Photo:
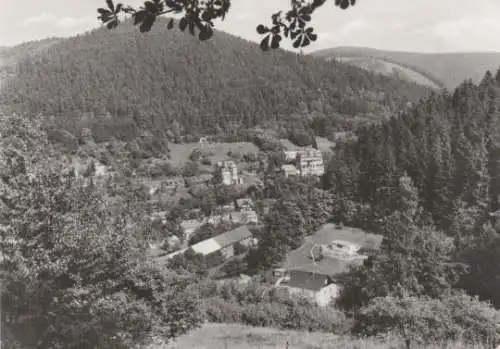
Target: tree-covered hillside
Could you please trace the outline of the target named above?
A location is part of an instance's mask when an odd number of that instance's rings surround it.
[[[392,114],[408,101],[413,101],[427,95],[428,89],[410,83],[371,74],[358,68],[279,50],[263,53],[258,45],[218,31],[212,40],[202,42],[186,33],[167,30],[167,20],[157,24],[148,34],[141,34],[129,22],[111,31],[103,28],[62,41],[49,47],[44,55],[24,58],[18,65],[16,78],[7,83],[3,91],[3,100],[9,104],[16,104],[25,112],[68,117],[67,125],[74,126],[84,112],[87,117],[109,115],[118,117],[119,123],[160,132],[166,129],[178,129],[187,133],[212,132],[234,123],[247,127],[269,121],[286,119],[289,115],[305,108],[329,116],[335,114],[372,118],[381,118]],[[99,121],[117,128],[118,120]]]
[[[444,232],[454,240],[457,249],[471,267],[471,273],[461,281],[460,286],[493,302],[496,306],[500,305],[498,271],[498,248],[500,240],[498,215],[500,208],[500,72],[495,75],[488,72],[478,86],[466,81],[451,94],[437,94],[417,105],[409,112],[381,124],[361,128],[358,133],[358,142],[337,151],[337,158],[330,165],[324,182],[337,194],[339,205],[336,218],[349,224],[363,225],[373,230],[386,231],[387,217],[404,206],[400,198],[410,191],[418,207],[412,215],[422,224],[431,225]],[[399,183],[401,177],[411,178],[411,189],[403,189]]]

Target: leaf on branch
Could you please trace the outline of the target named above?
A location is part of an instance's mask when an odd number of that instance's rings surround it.
[[[270,50],[269,49],[269,40],[271,35],[270,34],[263,38],[260,44],[260,48],[264,51]]]
[[[113,16],[112,12],[109,11],[109,10],[102,8],[100,8],[97,10],[100,15],[98,18],[100,20],[104,23],[108,22]]]
[[[156,16],[152,14],[148,13],[147,14],[139,28],[141,33],[148,32],[152,27],[156,19]]]
[[[259,34],[265,34],[269,32],[270,30],[269,28],[261,24],[259,25],[258,25],[256,29]]]
[[[339,7],[344,10],[355,5],[356,4],[356,0],[335,0],[335,5]]]
[[[213,35],[213,30],[210,25],[209,25],[202,27],[205,29],[200,30],[200,32],[198,36],[201,41],[204,41],[210,39]]]
[[[179,24],[179,28],[182,32],[183,31],[186,29],[188,22],[186,18],[184,17],[180,19]]]
[[[280,42],[282,39],[282,37],[278,34],[274,35],[273,34],[271,41],[271,48],[275,49],[279,48],[280,44]]]
[[[114,13],[115,11],[115,7],[112,0],[106,0],[106,2],[111,13]]]
[[[169,29],[169,30],[173,28],[174,24],[174,20],[172,19],[171,18],[167,25],[167,29]]]
[[[121,11],[122,4],[118,4],[115,9],[115,7],[111,0],[107,1],[107,2],[109,9],[100,8],[96,11],[100,14],[97,18],[104,24],[106,24],[107,29],[112,29],[118,26],[119,22],[119,20],[117,16],[117,13]]]
[[[145,19],[146,15],[146,11],[145,10],[141,10],[137,12],[133,15],[133,24],[136,25],[140,23]]]
[[[178,13],[182,12],[183,8],[182,6],[175,1],[173,0],[165,0],[165,2],[166,6],[173,10],[173,12]]]
[[[194,36],[195,34],[195,24],[193,20],[190,20],[188,24],[188,26],[190,34]]]
[[[293,47],[296,48],[297,48],[301,47],[302,41],[302,35],[300,35],[293,43]]]
[[[107,29],[112,29],[117,27],[119,23],[118,19],[116,18],[113,19],[109,21],[108,21],[106,25]]]

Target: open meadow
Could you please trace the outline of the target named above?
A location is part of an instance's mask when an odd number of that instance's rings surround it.
[[[257,154],[260,150],[252,143],[248,142],[226,143],[204,143],[192,142],[194,143],[176,144],[173,143],[169,144],[171,162],[176,166],[184,166],[193,150],[198,149],[205,153],[211,154],[206,157],[213,163],[219,161],[228,160],[231,158],[226,154],[230,151],[234,153],[239,153],[242,155],[248,153],[253,153]]]
[[[158,349],[162,348],[169,349],[286,349],[288,344],[288,349],[397,349],[404,348],[400,340],[391,339],[378,341],[374,339],[356,339],[348,337],[343,337],[332,334],[317,332],[285,331],[271,328],[254,327],[236,324],[218,324],[208,323],[186,335],[180,337],[165,346],[157,346],[147,349]],[[414,345],[413,349],[487,349],[482,346],[475,346],[458,343],[447,343],[424,346]]]

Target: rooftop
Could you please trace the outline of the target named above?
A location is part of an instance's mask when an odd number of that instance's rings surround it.
[[[237,199],[236,202],[238,206],[245,205],[252,205],[254,204],[252,199],[250,198],[239,198],[241,199]]]
[[[252,234],[246,225],[237,228],[214,237],[209,239],[204,240],[198,243],[191,246],[190,247],[195,253],[199,253],[205,255],[215,252],[225,247],[236,243],[247,238],[252,237]],[[189,248],[186,248],[181,250],[174,252],[166,256],[162,257],[160,262],[166,261],[174,256],[185,252]]]
[[[299,150],[305,148],[297,145],[296,145],[289,140],[287,139],[280,139],[279,141],[282,146],[287,150]]]
[[[284,164],[286,165],[282,165],[282,167],[283,171],[288,172],[296,172],[298,171],[296,167],[294,165],[288,164]]]
[[[252,237],[252,234],[246,225],[239,227],[235,229],[224,233],[213,238],[217,243],[223,247],[230,245],[247,238]]]

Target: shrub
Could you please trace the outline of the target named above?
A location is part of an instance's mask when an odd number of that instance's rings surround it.
[[[370,335],[375,335],[392,332],[422,343],[431,341],[464,340],[470,343],[488,343],[495,339],[496,333],[496,325],[500,320],[500,313],[487,303],[481,302],[476,298],[460,293],[456,293],[443,299],[435,299],[427,297],[406,297],[402,298],[388,297],[381,297],[373,299],[369,304],[361,309],[356,315],[356,323],[354,330],[357,334]]]
[[[319,331],[343,333],[349,329],[350,325],[343,313],[331,307],[320,307],[306,300],[294,297],[285,292],[281,292],[257,282],[242,285],[235,282],[228,282],[218,286],[205,284],[200,287],[200,294],[205,298],[203,305],[207,320],[214,322],[236,322],[253,326],[275,327],[281,329]]]

